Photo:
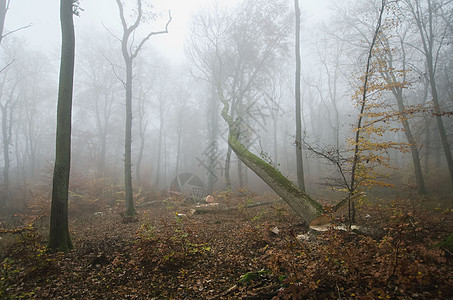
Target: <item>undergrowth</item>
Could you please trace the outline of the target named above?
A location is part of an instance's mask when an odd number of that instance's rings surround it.
[[[295,299],[316,298],[349,298],[353,297],[373,299],[422,298],[434,298],[443,299],[451,297],[453,285],[451,255],[448,250],[438,246],[447,233],[445,230],[446,214],[437,214],[424,209],[423,206],[415,207],[403,199],[397,199],[390,204],[365,208],[377,217],[366,225],[378,228],[376,236],[331,229],[318,237],[315,244],[304,241],[306,247],[297,251],[273,252],[269,261],[269,268],[275,272],[289,275],[283,282],[288,286],[278,294],[280,299]]]

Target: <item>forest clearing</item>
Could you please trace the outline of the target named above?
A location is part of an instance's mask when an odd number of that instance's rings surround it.
[[[48,215],[44,214],[17,216],[16,225],[10,232],[2,231],[0,299],[24,298],[29,299],[448,299],[453,296],[452,234],[453,211],[426,198],[411,199],[395,197],[386,200],[387,205],[374,205],[368,200],[357,211],[357,225],[364,230],[353,232],[330,229],[325,232],[310,231],[305,223],[273,194],[258,195],[242,191],[241,195],[230,192],[215,195],[217,205],[207,212],[193,214],[194,204],[177,197],[170,198],[163,195],[137,195],[138,216],[128,217],[124,215],[124,202],[113,206],[108,202],[79,199],[71,203],[70,224],[75,250],[65,254],[47,252],[45,246],[48,233]],[[34,219],[33,225],[18,226],[18,222],[30,222]],[[251,204],[272,202],[272,204],[255,206]],[[338,218],[333,223],[344,221]]]

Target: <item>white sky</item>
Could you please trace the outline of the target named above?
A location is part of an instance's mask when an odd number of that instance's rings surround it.
[[[14,34],[23,37],[27,40],[29,46],[44,50],[59,50],[60,43],[59,0],[12,0],[8,12],[5,26],[6,30],[12,30],[32,23],[32,26]],[[162,25],[151,25],[153,30],[162,30],[166,20],[166,11],[171,10],[173,20],[169,27],[169,35],[155,36],[147,43],[150,44],[165,56],[172,57],[181,57],[184,52],[184,43],[190,17],[201,5],[206,4],[210,0],[154,0],[150,3],[163,12]],[[76,35],[81,31],[88,31],[94,27],[98,31],[104,30],[102,23],[114,32],[121,33],[118,10],[115,0],[81,0],[81,6],[84,10],[79,17],[75,17]],[[322,19],[327,8],[327,0],[299,0],[303,15],[310,19]],[[223,0],[226,4],[231,4],[240,0]],[[293,0],[289,0],[289,5],[293,6]],[[136,3],[132,0],[127,0],[127,3]]]

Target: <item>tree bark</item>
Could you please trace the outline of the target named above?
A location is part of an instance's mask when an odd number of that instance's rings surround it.
[[[160,178],[161,168],[162,151],[163,137],[163,133],[164,119],[163,121],[164,115],[163,108],[161,108],[160,111],[160,124],[159,128],[158,145],[157,153],[156,170],[156,178],[154,183],[154,187],[155,189],[159,189]]]
[[[8,115],[7,104],[1,105],[2,125],[2,130],[3,152],[3,158],[4,162],[3,171],[3,192],[1,206],[1,210],[0,212],[4,213],[6,208],[7,203],[9,198],[9,169],[10,165],[9,150],[10,140],[8,134]]]
[[[4,27],[7,11],[8,9],[6,0],[0,0],[0,45],[4,36],[3,33]]]
[[[147,125],[147,123],[143,124],[144,123],[145,105],[145,101],[146,93],[143,92],[143,88],[141,88],[140,91],[138,107],[139,107],[138,112],[139,118],[138,123],[139,121],[139,132],[140,144],[136,168],[136,180],[139,185],[141,182],[141,167],[145,145],[146,140],[145,137]]]
[[[133,201],[132,180],[132,165],[131,156],[132,134],[132,59],[128,56],[127,51],[127,39],[125,40],[123,38],[123,54],[126,66],[126,82],[125,86],[126,96],[126,107],[125,142],[124,166],[125,186],[126,215],[131,216],[136,214]]]
[[[413,163],[415,176],[417,184],[419,194],[427,194],[424,182],[423,174],[421,166],[420,157],[418,149],[417,144],[410,128],[410,126],[405,113],[403,113],[402,118],[402,124],[405,131],[405,134],[408,141],[411,152]],[[405,111],[405,107],[401,96],[400,95],[396,98],[399,109],[400,113],[401,112]]]
[[[305,187],[303,165],[302,141],[301,108],[301,84],[300,80],[301,76],[300,71],[301,67],[300,46],[300,17],[299,0],[294,0],[295,5],[296,23],[296,30],[295,34],[296,36],[295,49],[296,61],[295,84],[295,95],[296,117],[296,141],[295,139],[296,147],[296,163],[297,181],[299,189],[305,192]]]
[[[303,191],[299,189],[288,179],[272,166],[261,159],[252,153],[242,144],[237,140],[235,132],[237,131],[231,127],[228,142],[231,148],[241,161],[253,171],[266,183],[306,222],[309,223],[322,214],[322,206]]]
[[[323,211],[322,206],[303,191],[296,187],[294,184],[271,165],[249,151],[239,140],[239,128],[240,120],[234,121],[232,117],[228,114],[229,106],[229,102],[224,98],[220,88],[218,90],[220,100],[223,103],[222,116],[229,126],[229,134],[228,143],[230,147],[241,161],[254,172],[296,212],[304,221],[308,223],[321,216]]]
[[[57,115],[56,144],[55,166],[53,176],[53,182],[49,237],[48,248],[54,251],[62,251],[66,252],[73,248],[68,226],[68,193],[70,169],[71,143],[71,113],[72,107],[75,41],[73,18],[73,0],[60,0],[60,18],[62,34],[62,44],[59,85]]]
[[[225,181],[226,189],[231,190],[232,188],[230,177],[231,160],[232,150],[230,146],[228,144],[228,147],[225,162],[225,167],[224,172],[225,170],[225,177],[224,175]],[[236,108],[236,98],[234,95],[232,102],[230,114],[233,120],[235,118]],[[236,78],[234,81],[233,87],[237,86],[236,85]],[[227,134],[231,134],[230,132]]]

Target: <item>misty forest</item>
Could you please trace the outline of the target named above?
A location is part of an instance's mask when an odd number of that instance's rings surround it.
[[[1,116],[0,165],[0,299],[451,299],[453,295],[453,52],[453,0],[366,0],[316,1],[327,4],[313,13],[314,1],[266,0],[198,1],[182,24],[180,11],[192,5],[192,1],[179,1],[178,6],[151,0],[110,0],[101,5],[75,0],[52,1],[55,9],[46,18],[58,20],[58,43],[48,43],[51,32],[37,32],[32,20],[14,13],[23,4],[17,1],[0,0],[0,102]],[[88,16],[97,16],[97,12],[108,11],[108,19],[95,17],[87,27],[82,25]]]

